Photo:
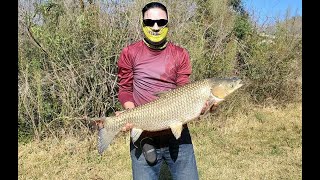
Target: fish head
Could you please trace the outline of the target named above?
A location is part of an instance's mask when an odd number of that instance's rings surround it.
[[[225,98],[236,90],[240,88],[243,84],[241,79],[235,77],[233,78],[213,78],[209,79],[211,90],[211,94],[214,98],[216,102],[219,102],[224,100]]]

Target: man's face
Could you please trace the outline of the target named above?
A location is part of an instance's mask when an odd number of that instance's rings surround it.
[[[149,10],[145,12],[144,17],[144,21],[145,19],[158,20],[163,19],[167,20],[167,16],[166,12],[159,8],[153,8],[149,9]],[[153,26],[149,26],[152,30],[157,31],[163,26],[159,26],[158,23],[154,23]]]
[[[144,13],[144,19],[143,17],[144,22],[144,26],[143,30],[145,34],[146,37],[152,42],[156,43],[160,43],[164,41],[166,37],[168,30],[167,26],[166,28],[167,22],[167,15],[165,11],[159,8],[151,8]]]

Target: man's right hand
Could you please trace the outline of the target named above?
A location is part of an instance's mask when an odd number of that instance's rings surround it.
[[[131,130],[133,128],[133,124],[131,123],[127,123],[122,129],[122,131],[125,131],[123,132]]]
[[[124,109],[131,109],[135,107],[134,103],[130,101],[128,101],[123,104]],[[131,123],[127,123],[122,129],[122,131],[128,131],[132,129],[133,128],[133,124]],[[124,112],[125,111],[116,111],[115,114],[117,116],[121,115],[120,114]]]

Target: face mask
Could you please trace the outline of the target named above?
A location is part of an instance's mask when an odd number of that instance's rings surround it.
[[[157,32],[154,32],[150,26],[147,26],[142,23],[143,27],[143,31],[144,35],[148,42],[152,43],[152,45],[156,45],[161,44],[165,41],[166,41],[167,33],[168,33],[168,29],[167,25],[164,26],[160,28],[161,29]]]

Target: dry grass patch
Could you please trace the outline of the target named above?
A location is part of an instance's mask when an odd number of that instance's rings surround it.
[[[290,104],[286,107],[279,108],[273,107],[252,107],[248,114],[241,114],[231,117],[209,117],[198,122],[190,123],[189,127],[193,138],[200,179],[210,180],[215,179],[223,180],[238,179],[302,179],[302,142],[301,103]],[[20,143],[18,151],[18,179],[132,179],[131,172],[131,165],[129,153],[129,138],[128,133],[120,135],[101,157],[98,155],[96,147],[96,134],[83,138],[72,136],[66,136],[59,140],[53,138],[49,138],[41,141],[35,141],[25,144]]]
[[[70,136],[57,141],[56,139],[46,139],[42,141],[36,141],[23,145],[19,143],[19,179],[97,179],[128,179],[131,174],[131,167],[129,157],[129,145],[126,140],[125,136],[120,136],[110,148],[105,152],[103,156],[98,155],[96,147],[96,136],[92,135],[86,139],[82,139]]]
[[[297,104],[291,104],[286,107],[281,108],[271,107],[259,108],[255,107],[251,109],[249,114],[240,114],[235,117],[230,117],[223,120],[219,118],[218,120],[208,119],[206,123],[200,123],[192,127],[195,148],[201,179],[301,179],[302,165],[302,128],[301,103]]]

